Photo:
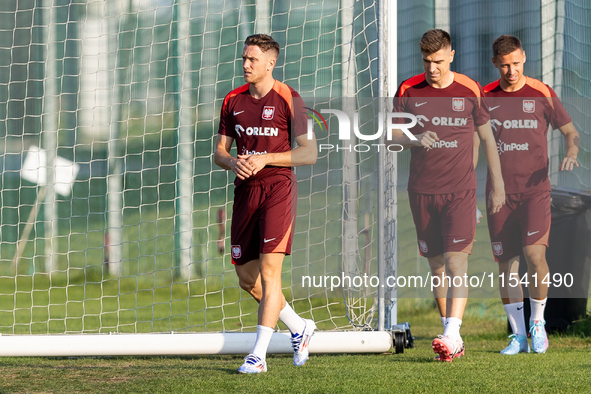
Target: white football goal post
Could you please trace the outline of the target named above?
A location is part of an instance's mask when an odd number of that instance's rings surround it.
[[[233,176],[213,164],[213,151],[222,100],[229,91],[243,84],[240,56],[245,38],[252,33],[270,33],[282,46],[274,77],[295,88],[307,102],[341,100],[345,113],[359,112],[362,124],[365,110],[385,112],[396,85],[396,1],[317,1],[225,0],[88,0],[67,3],[45,0],[24,4],[8,0],[0,7],[1,95],[3,106],[0,242],[0,356],[74,356],[220,354],[247,353],[255,339],[257,303],[241,290],[230,259],[229,223],[233,198]],[[320,151],[317,165],[297,169],[299,196],[293,254],[284,261],[283,290],[290,305],[304,317],[314,319],[319,329],[309,348],[312,353],[384,352],[393,348],[392,329],[397,352],[412,342],[407,325],[396,325],[396,288],[353,283],[305,285],[303,278],[379,277],[396,274],[397,224],[396,155],[381,151],[371,154],[350,149]],[[291,353],[289,336],[281,322],[268,350],[272,353]],[[338,136],[321,127],[316,129],[319,143],[338,145]],[[326,118],[334,131],[335,119]]]
[[[404,187],[408,174],[408,152],[367,151],[365,138],[381,128],[380,116],[389,110],[398,82],[422,71],[418,42],[428,28],[450,29],[457,54],[451,68],[484,84],[498,79],[498,71],[490,64],[492,41],[501,34],[519,35],[526,47],[528,75],[548,83],[560,96],[581,136],[579,167],[576,171],[556,171],[564,150],[560,133],[549,133],[551,184],[579,189],[590,189],[589,118],[585,101],[591,94],[589,78],[588,6],[585,0],[542,0],[538,6],[519,0],[510,8],[495,0],[475,0],[461,6],[447,0],[395,1],[380,0],[290,1],[260,0],[1,0],[0,11],[0,356],[46,356],[246,353],[254,340],[257,322],[257,303],[239,287],[229,250],[234,176],[213,164],[213,153],[223,96],[244,83],[240,60],[244,39],[252,33],[269,33],[282,45],[274,76],[302,94],[320,147],[317,164],[296,168],[299,195],[292,254],[284,260],[282,276],[284,296],[297,313],[316,322],[319,329],[309,348],[313,352],[363,352],[402,351],[413,342],[408,325],[397,321],[397,299],[432,297],[427,287],[383,282],[388,278],[417,278],[430,272],[426,259],[420,256]],[[479,224],[468,274],[487,278],[495,268],[485,225]],[[286,329],[279,323],[269,351],[291,352]],[[337,110],[350,121],[349,140],[342,140]],[[467,313],[486,313],[489,306],[476,302],[467,305]],[[499,297],[493,285],[470,297]],[[475,168],[482,187],[487,169],[481,163]],[[479,208],[484,209],[484,191],[479,187]]]

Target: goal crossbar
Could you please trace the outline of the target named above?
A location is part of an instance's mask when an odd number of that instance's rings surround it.
[[[62,335],[0,335],[0,356],[61,357],[122,356],[166,356],[248,354],[255,343],[256,333],[252,332],[224,333],[174,333],[152,334],[94,334]],[[361,332],[347,331],[322,331],[315,334],[309,345],[309,353],[378,353],[390,351],[392,345],[391,333],[384,331],[365,331]],[[278,354],[293,353],[289,332],[277,332],[273,334],[267,353]]]

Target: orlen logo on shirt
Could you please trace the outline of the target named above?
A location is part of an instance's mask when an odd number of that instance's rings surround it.
[[[244,132],[247,136],[278,136],[278,128],[272,127],[248,127],[245,129],[240,125],[236,125],[235,130],[240,137],[240,131]]]
[[[529,149],[529,143],[520,144],[514,143],[505,143],[501,141],[497,142],[497,147],[499,155],[500,155],[505,152],[514,151],[528,151]]]
[[[442,140],[435,142],[426,150],[429,150],[437,148],[458,148],[458,142],[457,140],[451,141],[447,141]]]
[[[491,125],[496,132],[498,126],[502,125],[504,129],[536,129],[538,126],[538,120],[532,119],[507,120],[505,120],[501,123],[498,119],[491,119]]]
[[[426,116],[422,115],[416,115],[417,122],[421,127],[425,127],[424,122],[431,122],[435,126],[466,126],[468,122],[468,118],[463,118],[441,117],[434,117],[430,120]]]

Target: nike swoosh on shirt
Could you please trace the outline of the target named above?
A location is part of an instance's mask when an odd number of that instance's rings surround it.
[[[454,238],[453,241],[453,243],[458,243],[464,241],[465,241],[465,239],[457,240]]]
[[[523,305],[522,307],[518,307],[516,308],[518,311],[523,309]]]
[[[236,112],[235,110],[233,113],[234,117],[235,116],[244,112],[245,111]]]
[[[276,239],[277,238],[274,238],[270,239],[266,239],[262,240],[265,242],[263,243],[267,243]]]
[[[425,104],[427,104],[427,102],[423,102],[421,103],[415,103],[415,107],[419,107]]]
[[[540,232],[538,231],[540,230],[533,232],[530,233],[529,231],[527,234],[529,236],[533,235]]]
[[[496,105],[498,106],[492,107],[487,108],[490,110],[488,111],[492,111],[500,107],[500,105]]]

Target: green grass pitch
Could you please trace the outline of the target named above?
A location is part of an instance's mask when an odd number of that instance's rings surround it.
[[[449,363],[434,362],[430,342],[441,330],[438,316],[429,301],[409,300],[402,303],[400,313],[410,320],[416,346],[401,354],[335,355],[312,355],[304,367],[293,367],[291,355],[269,355],[268,360],[268,372],[260,375],[238,375],[237,370],[244,356],[162,357],[51,358],[0,358],[0,392],[64,392],[73,393],[96,392],[108,393],[131,392],[218,393],[230,392],[243,393],[403,393],[462,392],[486,393],[491,392],[523,393],[588,392],[591,364],[589,353],[591,342],[589,331],[550,336],[550,348],[546,354],[522,354],[514,356],[503,356],[498,353],[507,344],[505,320],[499,318],[483,317],[473,313],[465,319],[462,329],[466,347],[466,355]],[[495,304],[488,309],[502,313],[502,306]]]

